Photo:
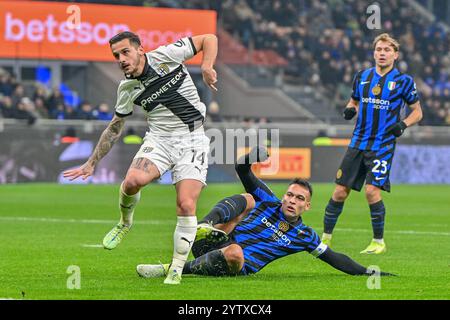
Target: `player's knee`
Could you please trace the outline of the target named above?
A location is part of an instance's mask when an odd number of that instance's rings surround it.
[[[366,197],[368,201],[372,203],[381,200],[381,189],[372,185],[366,185],[365,192]]]
[[[224,250],[224,255],[227,262],[232,273],[238,273],[242,268],[244,264],[244,255],[242,249],[239,245],[235,244],[233,244],[229,246]]]
[[[122,187],[124,192],[129,195],[136,194],[140,189],[146,185],[145,180],[144,182],[141,178],[131,175],[133,176],[127,176],[123,182]]]
[[[337,186],[333,194],[333,198],[335,201],[342,202],[346,200],[349,195],[350,191],[347,187],[341,186]]]
[[[177,211],[178,213],[187,214],[192,214],[196,212],[196,204],[194,200],[189,198],[184,198],[182,199],[178,199],[177,202]]]
[[[251,211],[255,206],[255,201],[252,195],[247,193],[243,193],[245,194],[240,194],[245,197],[246,203],[246,209],[245,207],[244,213],[247,213]]]

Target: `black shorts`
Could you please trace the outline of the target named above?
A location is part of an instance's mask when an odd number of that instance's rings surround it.
[[[368,151],[351,148],[348,148],[337,173],[335,183],[352,189],[357,191],[361,190],[364,183],[375,186],[385,191],[390,192],[390,185],[389,176],[395,149],[395,144],[390,144],[377,151]]]

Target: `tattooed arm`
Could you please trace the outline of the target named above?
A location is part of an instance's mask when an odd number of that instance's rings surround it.
[[[106,129],[104,130],[94,151],[85,164],[84,164],[78,168],[70,170],[64,172],[64,177],[73,180],[81,176],[84,180],[93,174],[95,167],[98,163],[111,149],[114,144],[119,138],[122,132],[125,120],[124,118],[121,118],[115,115],[111,121]]]

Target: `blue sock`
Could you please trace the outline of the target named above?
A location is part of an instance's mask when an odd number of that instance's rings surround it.
[[[384,202],[381,199],[380,201],[373,204],[369,205],[370,209],[371,219],[373,231],[374,239],[383,239],[384,232],[385,212]]]
[[[211,223],[212,225],[226,223],[238,216],[246,209],[247,203],[246,199],[243,195],[238,194],[224,199],[219,202],[199,223]]]
[[[337,222],[339,216],[342,212],[344,204],[344,202],[337,202],[332,199],[330,199],[328,204],[325,210],[324,223],[324,232],[328,234],[331,234]]]

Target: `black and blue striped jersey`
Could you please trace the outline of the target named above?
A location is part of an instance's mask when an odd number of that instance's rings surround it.
[[[320,237],[313,229],[303,224],[301,218],[294,224],[288,222],[285,218],[281,208],[282,203],[264,183],[255,177],[248,167],[245,173],[248,179],[242,179],[242,174],[240,173],[241,179],[246,189],[253,197],[256,203],[254,209],[248,214],[246,218],[239,223],[230,235],[232,241],[241,246],[244,254],[244,266],[241,273],[246,274],[256,273],[269,263],[275,260],[288,255],[299,252],[306,251],[317,257],[325,251],[327,246],[321,243]]]
[[[378,75],[375,67],[361,71],[354,77],[353,86],[352,99],[359,101],[359,109],[357,121],[349,147],[361,150],[377,151],[387,145],[395,143],[395,136],[392,134],[387,134],[387,129],[396,123],[400,121],[400,111],[406,104],[410,105],[416,103],[419,99],[416,85],[412,77],[399,71],[395,68],[383,76]]]

